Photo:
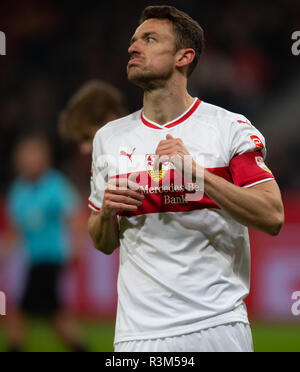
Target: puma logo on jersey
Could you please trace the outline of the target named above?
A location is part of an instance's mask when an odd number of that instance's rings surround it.
[[[251,123],[245,121],[239,120],[236,121],[240,124],[246,124],[252,126]]]
[[[131,154],[126,153],[128,152],[122,151],[120,153],[121,156],[125,156],[129,158],[132,163],[132,157],[136,149],[137,148],[134,148]]]

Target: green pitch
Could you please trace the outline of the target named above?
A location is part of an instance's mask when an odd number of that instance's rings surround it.
[[[255,352],[277,352],[300,351],[300,324],[283,325],[261,324],[252,325]],[[25,351],[31,352],[35,351],[40,352],[65,352],[69,351],[64,344],[63,345],[54,332],[43,322],[34,321],[29,324],[30,335],[26,344]],[[89,351],[96,352],[109,352],[113,350],[114,325],[102,324],[91,322],[82,322],[82,331],[88,347]],[[2,327],[0,326],[0,352],[7,351]]]

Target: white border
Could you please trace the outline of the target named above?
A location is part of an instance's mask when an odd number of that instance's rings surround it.
[[[262,180],[246,186],[242,186],[245,188],[250,188],[256,185],[266,182],[270,181],[274,181],[276,179],[272,178],[269,178]]]

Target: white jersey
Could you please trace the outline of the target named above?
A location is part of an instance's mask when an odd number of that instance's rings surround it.
[[[138,340],[163,338],[187,334],[226,323],[239,322],[249,323],[243,299],[249,294],[250,278],[250,253],[248,229],[234,220],[205,195],[194,200],[187,197],[198,192],[197,185],[185,180],[178,186],[178,172],[171,163],[166,163],[161,172],[153,172],[153,156],[160,141],[165,140],[168,133],[175,138],[180,138],[191,155],[196,159],[202,159],[202,165],[211,172],[241,187],[248,187],[275,179],[263,161],[266,154],[264,138],[245,117],[196,99],[192,106],[178,119],[164,125],[157,124],[147,119],[142,110],[121,119],[109,123],[99,130],[94,140],[92,186],[89,205],[95,212],[101,209],[105,187],[110,177],[128,178],[131,173],[138,173],[137,182],[143,187],[145,198],[142,206],[135,212],[119,211],[120,245],[120,265],[118,285],[118,308],[115,343]],[[164,188],[164,181],[167,177],[171,182]]]

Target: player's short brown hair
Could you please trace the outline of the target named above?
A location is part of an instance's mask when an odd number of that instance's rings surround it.
[[[181,11],[174,7],[170,6],[150,6],[145,8],[143,12],[140,20],[140,24],[144,23],[147,19],[167,19],[172,22],[174,28],[176,39],[176,51],[186,48],[192,48],[196,53],[195,57],[193,61],[190,65],[188,71],[188,77],[191,75],[197,65],[200,58],[202,54],[204,47],[204,32],[202,28],[197,21],[193,19],[187,14],[185,12]]]
[[[119,90],[110,84],[100,80],[92,80],[81,87],[71,98],[67,104],[66,108],[61,113],[59,119],[59,131],[63,138],[74,140],[78,142],[83,140],[82,135],[87,127],[99,128],[106,124],[107,118],[109,114],[113,114],[118,117],[126,115],[127,111],[125,107],[123,95]]]

